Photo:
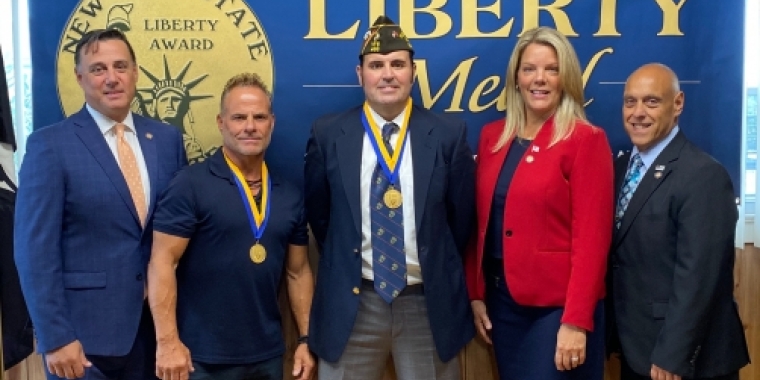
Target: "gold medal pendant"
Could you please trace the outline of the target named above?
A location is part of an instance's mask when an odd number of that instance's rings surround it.
[[[266,258],[266,250],[263,245],[259,244],[261,243],[255,243],[250,249],[250,257],[253,262],[257,264],[260,264],[264,262]]]
[[[402,193],[394,187],[391,187],[386,190],[383,197],[383,200],[386,206],[391,209],[397,209],[402,205],[403,199]]]

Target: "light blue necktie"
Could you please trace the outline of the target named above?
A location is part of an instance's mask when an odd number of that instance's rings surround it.
[[[637,153],[632,157],[630,166],[625,178],[616,209],[615,222],[616,228],[620,228],[622,218],[643,175],[643,170],[644,164],[639,154]]]
[[[384,192],[390,187],[390,182],[378,163],[374,172],[370,189],[370,207],[373,259],[374,289],[386,302],[390,303],[399,295],[406,285],[406,258],[404,250],[403,206],[393,209],[387,207],[383,200]],[[393,152],[390,142],[390,137],[399,127],[393,123],[388,123],[383,126],[382,135],[383,141],[391,156]],[[396,183],[396,188],[400,191],[400,183]]]

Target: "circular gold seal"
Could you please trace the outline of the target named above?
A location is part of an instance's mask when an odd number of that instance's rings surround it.
[[[244,1],[188,2],[180,0],[146,1],[80,0],[74,7],[62,33],[57,52],[57,90],[62,109],[67,116],[80,110],[84,103],[84,96],[74,72],[74,56],[76,45],[85,33],[94,29],[115,28],[125,33],[135,52],[138,68],[137,92],[132,104],[132,112],[173,125],[182,132],[190,163],[203,161],[219,148],[222,141],[214,118],[219,112],[220,94],[228,79],[239,72],[253,72],[260,76],[271,91],[274,87],[273,59],[269,41],[260,21],[252,9]]]
[[[398,190],[393,187],[391,187],[384,192],[383,200],[386,206],[391,209],[395,209],[399,208],[402,204],[403,200],[402,193]]]
[[[264,262],[266,258],[266,249],[259,243],[255,243],[250,249],[249,255],[252,261],[257,264],[260,264]]]

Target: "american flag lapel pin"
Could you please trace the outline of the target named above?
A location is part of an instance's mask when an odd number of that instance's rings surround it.
[[[662,177],[663,173],[662,173],[665,168],[665,165],[657,165],[655,168],[654,178],[656,179],[660,179]]]

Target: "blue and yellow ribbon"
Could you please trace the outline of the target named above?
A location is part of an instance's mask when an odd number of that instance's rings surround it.
[[[411,114],[412,100],[408,99],[405,111],[404,123],[400,127],[399,136],[394,147],[392,156],[383,142],[381,128],[375,122],[372,116],[369,104],[365,101],[362,114],[362,123],[368,136],[377,157],[377,159],[390,183],[397,187],[398,183],[398,174],[399,165],[402,159],[407,135],[409,120]]]
[[[269,198],[271,189],[271,182],[268,173],[267,165],[262,161],[262,203],[261,210],[256,204],[252,193],[246,182],[245,178],[240,170],[229,158],[225,153],[224,157],[228,165],[232,169],[234,179],[246,208],[248,218],[254,237],[258,243],[266,227],[268,221],[270,206]]]

